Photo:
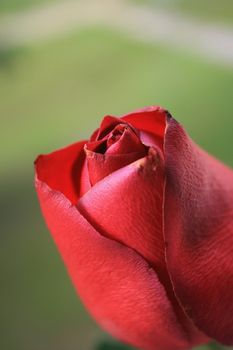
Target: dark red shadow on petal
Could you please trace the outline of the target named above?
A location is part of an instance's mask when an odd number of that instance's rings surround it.
[[[233,345],[233,171],[200,149],[188,136],[183,129],[175,120],[170,118],[165,138],[165,161],[167,178],[165,196],[165,227],[166,251],[168,268],[174,288],[176,294],[185,311],[198,327],[210,337],[224,344]]]
[[[87,141],[81,141],[64,148],[51,153],[47,155],[41,155],[36,159],[35,164],[37,178],[41,181],[45,182],[51,189],[59,191],[65,195],[72,203],[76,203],[79,197],[81,189],[81,176],[84,162],[85,158],[84,146]]]

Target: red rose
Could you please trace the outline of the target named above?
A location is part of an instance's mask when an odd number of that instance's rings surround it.
[[[233,343],[233,171],[210,156],[193,143],[184,130],[167,112],[159,107],[150,107],[119,118],[105,116],[99,129],[95,131],[89,141],[79,142],[50,154],[39,156],[36,162],[36,187],[45,219],[81,298],[95,319],[114,336],[141,349],[154,350],[188,349],[211,338],[228,345]]]

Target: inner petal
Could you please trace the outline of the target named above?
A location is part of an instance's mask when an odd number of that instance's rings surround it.
[[[106,153],[111,154],[125,154],[133,152],[144,152],[146,148],[141,142],[138,136],[135,132],[130,126],[122,124],[119,124],[109,135],[107,141],[107,148]]]
[[[118,123],[108,134],[104,136],[102,140],[96,140],[86,144],[85,149],[90,182],[92,186],[105,177],[115,171],[145,156],[149,148],[142,144],[137,134],[136,130],[132,129],[127,123]]]
[[[121,137],[123,135],[127,128],[127,126],[123,124],[118,124],[114,129],[109,135],[109,136],[107,140],[107,146],[108,148],[117,142]]]

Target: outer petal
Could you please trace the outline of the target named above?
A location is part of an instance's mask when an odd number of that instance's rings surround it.
[[[187,313],[194,321],[196,325],[209,336],[225,344],[233,344],[233,171],[208,155],[197,147],[190,139],[179,124],[173,119],[168,116],[168,124],[165,139],[165,160],[167,179],[165,198],[165,234],[167,249],[167,263],[174,286],[175,292]]]
[[[38,176],[41,178],[46,178],[46,182],[50,187],[63,193],[72,203],[76,203],[82,190],[81,187],[88,180],[84,179],[89,175],[84,172],[83,167],[85,158],[84,147],[85,141],[81,141],[61,149],[53,152],[47,155],[41,155],[36,159],[35,163],[37,167]],[[80,182],[80,178],[84,178],[81,180]]]
[[[184,335],[177,322],[163,287],[160,283],[155,273],[137,253],[121,244],[101,236],[70,203],[61,193],[52,190],[44,183],[37,180],[36,185],[43,213],[75,286],[84,302],[96,320],[106,329],[115,336],[133,345],[145,350],[158,350],[185,349],[189,347]]]
[[[132,248],[149,262],[149,263],[156,271],[160,280],[166,288],[166,292],[174,308],[177,318],[177,322],[180,322],[187,334],[193,344],[198,344],[205,341],[203,335],[199,333],[187,317],[178,303],[173,291],[165,260],[165,247],[163,233],[163,204],[164,182],[163,156],[158,154],[156,150],[150,150],[149,156],[135,162],[116,171],[98,183],[78,201],[77,207],[86,219],[100,232],[105,236],[118,241]]]

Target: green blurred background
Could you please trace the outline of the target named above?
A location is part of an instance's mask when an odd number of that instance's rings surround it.
[[[76,295],[52,240],[41,216],[33,185],[33,161],[39,153],[46,153],[88,136],[98,125],[104,114],[118,115],[146,105],[158,104],[167,108],[186,128],[192,137],[203,147],[229,165],[233,165],[232,137],[233,119],[233,65],[218,64],[161,42],[150,42],[134,39],[123,31],[118,31],[104,25],[93,26],[88,24],[83,27],[70,30],[22,45],[7,45],[7,33],[0,44],[0,160],[0,206],[1,220],[0,253],[0,276],[1,280],[0,301],[1,318],[0,323],[0,350],[69,350],[120,349],[117,344],[108,345],[108,337],[91,319]],[[158,8],[191,17],[195,20],[216,25],[233,25],[233,4],[232,0],[172,1],[129,0],[132,6],[149,6],[153,12]],[[0,21],[12,21],[19,15],[56,5],[56,0],[0,0]]]

